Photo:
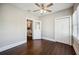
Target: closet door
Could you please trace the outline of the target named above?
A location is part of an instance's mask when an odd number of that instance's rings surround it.
[[[69,44],[70,45],[71,44],[70,35],[70,17],[62,17],[64,18],[59,18],[55,20],[55,39],[57,42],[66,43],[64,44]]]
[[[33,39],[41,39],[41,21],[37,20],[34,20],[33,25]]]

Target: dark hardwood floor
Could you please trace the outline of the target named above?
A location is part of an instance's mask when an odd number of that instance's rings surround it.
[[[0,55],[75,55],[76,54],[72,46],[68,45],[62,43],[49,41],[47,40],[42,40],[44,39],[40,40],[39,39],[37,40],[31,40],[24,44],[18,46],[2,52],[0,52]]]

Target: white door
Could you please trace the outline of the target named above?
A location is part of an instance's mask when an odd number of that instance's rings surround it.
[[[41,21],[37,20],[34,20],[33,25],[33,39],[41,39]]]
[[[62,17],[64,18],[59,18],[55,20],[55,39],[57,42],[66,43],[64,44],[69,44],[70,45],[71,44],[70,40],[71,42],[70,37],[70,17]]]

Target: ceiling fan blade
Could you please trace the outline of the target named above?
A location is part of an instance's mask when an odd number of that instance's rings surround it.
[[[37,3],[34,4],[39,7],[41,6]]]
[[[44,8],[44,4],[42,2],[41,7],[43,10]]]
[[[51,3],[46,6],[49,7],[50,7],[54,4],[52,3]]]
[[[40,10],[38,9],[39,10],[35,10],[32,12],[36,12]]]
[[[52,10],[51,10],[47,10],[45,11],[52,12]]]

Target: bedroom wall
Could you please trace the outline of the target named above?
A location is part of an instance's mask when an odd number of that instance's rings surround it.
[[[64,16],[68,16],[72,15],[73,11],[72,6],[71,8],[60,11],[52,14],[40,17],[40,19],[42,22],[42,37],[43,39],[47,39],[53,41],[55,41],[54,36],[55,38],[54,34],[55,30],[54,32],[55,22],[55,18],[63,17]]]
[[[21,10],[18,8],[12,5],[8,4],[0,4],[0,51],[1,49],[1,48],[6,47],[8,45],[16,43],[23,41],[21,42],[26,42],[27,41],[26,32],[27,32],[26,29],[26,19],[28,18],[33,20],[36,19],[37,21],[38,17],[36,17],[31,14],[24,12],[26,11]],[[9,47],[10,46],[8,46],[8,47]],[[4,48],[4,50],[5,50],[5,49]]]

